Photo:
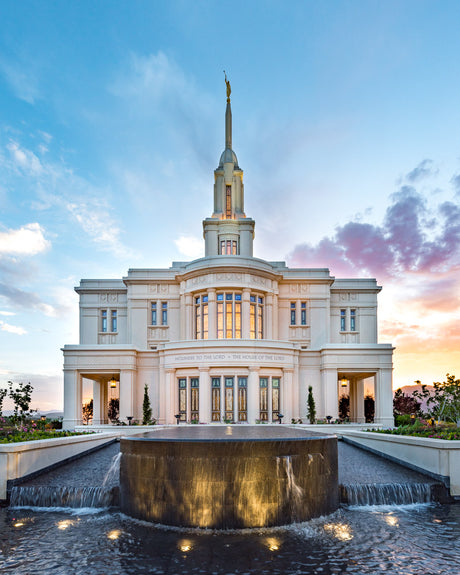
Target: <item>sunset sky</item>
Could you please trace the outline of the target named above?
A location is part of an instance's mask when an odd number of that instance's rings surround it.
[[[212,212],[213,174],[224,146],[225,70],[232,84],[233,146],[245,176],[245,213],[256,220],[255,256],[271,260],[286,260],[289,266],[328,267],[336,277],[376,277],[383,289],[379,297],[380,343],[394,343],[394,387],[443,380],[447,372],[460,376],[460,9],[459,1],[232,1],[61,1],[1,0],[0,5],[0,388],[8,381],[30,381],[35,389],[33,406],[43,410],[62,409],[62,345],[78,342],[78,298],[73,289],[82,278],[120,278],[134,267],[169,267],[172,262],[203,256],[202,220]]]

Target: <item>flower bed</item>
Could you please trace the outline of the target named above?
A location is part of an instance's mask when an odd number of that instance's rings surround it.
[[[414,423],[416,424],[402,426],[392,429],[378,429],[368,430],[374,433],[380,433],[394,435],[399,435],[419,437],[449,440],[460,440],[460,429],[453,424],[443,424],[434,426],[432,425],[424,425],[420,423]]]
[[[94,432],[85,432],[62,431],[51,428],[47,428],[39,423],[29,422],[15,426],[11,425],[10,421],[6,418],[0,417],[0,444],[5,444],[46,439],[67,437],[77,435]]]

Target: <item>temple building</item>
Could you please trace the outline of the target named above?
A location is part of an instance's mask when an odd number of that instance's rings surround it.
[[[277,422],[280,414],[286,424],[297,418],[306,422],[308,387],[312,385],[318,419],[339,417],[339,397],[345,392],[350,398],[350,421],[365,422],[364,403],[365,389],[372,388],[375,399],[375,423],[392,426],[392,345],[377,343],[377,296],[381,289],[374,279],[337,279],[325,268],[288,268],[284,262],[263,260],[253,256],[255,221],[245,215],[243,173],[233,149],[230,85],[227,81],[227,103],[225,117],[225,147],[214,174],[214,208],[211,216],[203,221],[205,257],[189,262],[174,262],[169,269],[132,269],[121,279],[82,279],[76,290],[80,298],[80,344],[64,346],[64,428],[73,428],[82,422],[83,384],[91,380],[93,391],[93,424],[108,423],[108,401],[111,396],[119,398],[120,421],[132,418],[142,421],[142,404],[145,384],[148,389],[154,416],[159,423],[174,424],[177,419],[210,424],[220,422],[254,423],[258,421]]]

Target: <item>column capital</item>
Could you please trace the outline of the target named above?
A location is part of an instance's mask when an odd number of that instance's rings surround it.
[[[206,373],[210,371],[210,368],[208,367],[199,367],[198,369],[200,373]]]
[[[166,374],[175,374],[176,370],[176,368],[165,368],[165,370],[164,370]]]
[[[250,366],[248,367],[250,372],[259,372],[261,368],[259,367],[261,366]]]

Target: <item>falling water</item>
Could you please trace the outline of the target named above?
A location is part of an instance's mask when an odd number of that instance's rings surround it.
[[[118,505],[119,493],[118,487],[121,452],[113,457],[110,467],[105,476],[100,486],[82,487],[67,486],[59,487],[37,486],[16,486],[12,488],[10,496],[10,505],[13,507],[57,507],[80,508],[103,508]]]
[[[284,466],[287,478],[287,486],[286,484],[287,496],[293,497],[296,502],[300,501],[300,500],[304,493],[303,489],[296,483],[295,476],[293,471],[292,462],[291,456],[287,456],[283,458],[284,462]]]
[[[102,483],[102,488],[104,488],[108,485],[115,483],[119,483],[120,462],[121,456],[121,452],[113,457],[110,467],[106,474]]]
[[[429,503],[431,500],[431,484],[427,483],[404,483],[398,484],[355,484],[341,485],[341,502],[353,506],[376,505],[400,505],[418,503]]]
[[[118,487],[105,488],[101,487],[57,487],[35,486],[16,486],[12,488],[10,499],[10,505],[13,507],[55,507],[84,508],[91,507],[98,508],[109,507],[117,504],[118,496]]]

